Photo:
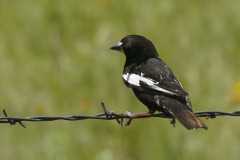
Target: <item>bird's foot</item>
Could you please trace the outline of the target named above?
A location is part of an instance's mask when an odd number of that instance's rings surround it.
[[[176,120],[177,119],[173,118],[170,120],[170,125],[171,123],[174,127],[175,129]]]
[[[131,123],[134,116],[134,114],[130,113],[132,112],[127,111],[125,112],[120,115],[125,116],[127,117],[125,118],[129,118],[129,119],[125,124],[125,126],[129,126]],[[122,127],[123,125],[123,120],[125,117],[122,117],[120,123]]]
[[[154,113],[148,112],[136,113],[132,113],[128,111],[125,112],[120,115],[124,116],[121,118],[121,120],[120,124],[122,125],[124,117],[125,118],[129,118],[129,120],[125,125],[125,126],[129,126],[131,123],[134,117],[135,118],[139,118],[149,116],[150,116]]]

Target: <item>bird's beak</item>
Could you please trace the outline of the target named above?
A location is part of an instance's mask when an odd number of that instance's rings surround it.
[[[122,42],[118,42],[118,43],[114,45],[109,49],[113,50],[116,50],[122,52],[123,52],[122,46]]]

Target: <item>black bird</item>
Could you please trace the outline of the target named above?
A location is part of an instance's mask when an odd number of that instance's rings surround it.
[[[138,35],[128,35],[119,42],[111,47],[110,49],[119,51],[125,53],[126,59],[122,76],[124,82],[127,87],[131,88],[136,96],[142,103],[148,107],[149,111],[150,112],[146,112],[146,115],[152,114],[157,111],[162,112],[167,115],[172,117],[174,124],[175,122],[175,117],[186,129],[202,128],[207,129],[207,127],[199,118],[194,115],[191,104],[187,96],[189,95],[183,88],[181,84],[175,75],[172,71],[160,58],[156,49],[151,41],[142,36]]]

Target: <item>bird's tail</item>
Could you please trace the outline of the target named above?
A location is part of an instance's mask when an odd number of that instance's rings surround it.
[[[193,129],[202,128],[207,130],[209,128],[192,112],[191,105],[190,101],[185,97],[182,99],[180,98],[176,99],[176,97],[172,98],[173,97],[166,97],[165,95],[164,99],[161,99],[162,102],[163,103],[158,105],[162,105],[164,109],[166,109],[173,117],[174,118],[178,119],[178,120],[183,126],[189,130]]]
[[[208,128],[198,117],[197,118],[195,114],[190,111],[186,109],[182,109],[180,112],[174,113],[173,112],[174,117],[178,119],[178,120],[183,126],[189,130],[200,128],[204,128],[206,131]]]

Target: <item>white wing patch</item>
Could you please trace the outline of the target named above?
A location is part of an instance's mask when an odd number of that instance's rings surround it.
[[[145,74],[141,73],[141,76],[140,76],[136,74],[132,74],[126,73],[128,74],[123,74],[122,76],[124,80],[128,82],[129,84],[137,86],[140,86],[140,81],[141,81],[147,84],[148,86],[149,84],[149,87],[158,91],[159,91],[169,94],[174,95],[176,94],[172,92],[162,88],[158,86],[156,86],[160,83],[158,82],[157,82],[152,79],[143,77],[143,75]]]

